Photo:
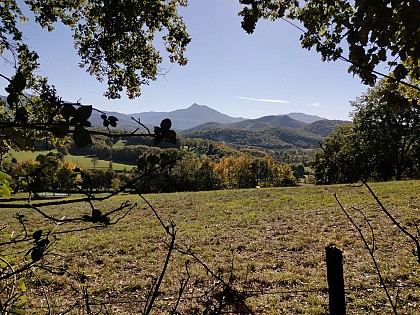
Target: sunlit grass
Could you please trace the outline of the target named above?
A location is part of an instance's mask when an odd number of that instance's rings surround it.
[[[420,285],[420,267],[412,253],[414,246],[379,210],[373,199],[363,187],[352,187],[345,185],[328,186],[308,186],[285,188],[257,189],[146,195],[165,223],[175,222],[177,231],[177,247],[190,246],[201,260],[228,280],[233,265],[234,285],[238,290],[263,292],[247,299],[254,310],[264,314],[326,314],[328,309],[326,272],[324,250],[326,245],[334,245],[344,250],[344,265],[348,314],[389,314],[390,309],[373,268],[372,262],[358,235],[336,203],[333,194],[337,194],[344,206],[357,220],[368,238],[370,234],[366,224],[353,208],[361,209],[370,219],[375,231],[377,249],[375,253],[388,285]],[[53,251],[62,254],[72,273],[85,272],[91,275],[88,284],[94,295],[108,301],[132,301],[113,305],[113,314],[136,314],[146,294],[151,275],[159,275],[169,239],[149,208],[134,195],[121,195],[95,207],[105,210],[114,208],[127,199],[140,204],[128,217],[117,225],[101,230],[59,235]],[[412,233],[416,233],[415,223],[419,224],[420,180],[371,184],[373,189],[389,209]],[[201,295],[214,281],[201,266],[185,255],[175,252],[164,281],[159,302],[165,307],[177,293],[180,279],[185,277],[185,261],[190,260],[191,279],[185,297]],[[420,287],[400,288],[399,305],[402,314],[420,314]],[[45,275],[46,279],[60,283],[62,290],[51,284],[50,291],[51,298],[58,306],[75,298],[69,284],[75,285],[75,280]],[[73,216],[90,212],[89,207],[69,206],[50,208],[51,214]],[[28,227],[31,233],[42,226],[55,227],[31,212]],[[10,218],[13,211],[2,210],[0,220],[14,224]],[[181,303],[181,310],[192,306],[197,300],[186,300]],[[64,259],[55,258],[57,264]],[[63,230],[66,226],[60,226],[57,231]]]
[[[110,166],[110,162],[108,161],[97,159],[95,166],[92,161],[92,157],[69,155],[71,154],[65,156],[65,159],[76,164],[80,167],[86,169],[100,168],[101,169],[107,168]],[[14,158],[19,162],[30,160],[35,160],[37,156],[41,154],[45,155],[51,152],[58,152],[55,150],[50,151],[34,151],[36,152],[28,151],[11,151],[10,155],[6,156],[5,160],[10,160]],[[118,163],[112,163],[112,168],[115,170],[125,170],[130,171],[133,167],[133,165],[130,165]]]

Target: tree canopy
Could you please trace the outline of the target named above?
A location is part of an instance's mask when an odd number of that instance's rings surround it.
[[[239,14],[243,17],[242,26],[247,33],[253,33],[259,19],[285,19],[289,22],[296,21],[294,25],[302,31],[300,39],[303,48],[309,49],[314,48],[320,53],[324,61],[335,61],[340,59],[350,63],[349,72],[359,76],[364,84],[373,85],[377,80],[379,73],[387,66],[391,71],[388,76],[394,78],[396,82],[410,86],[414,89],[419,90],[420,70],[419,58],[420,54],[420,3],[416,0],[408,0],[400,1],[390,0],[384,1],[310,0],[304,2],[295,0],[278,1],[274,0],[239,0],[245,6]],[[388,97],[395,97],[396,90],[391,88]]]
[[[24,2],[30,11],[34,14],[36,23],[50,31],[54,31],[54,23],[59,22],[69,27],[72,31],[75,47],[81,59],[80,65],[99,80],[105,80],[109,86],[105,96],[112,98],[119,98],[124,88],[130,98],[140,96],[140,86],[156,79],[158,72],[158,66],[162,61],[161,53],[155,46],[155,35],[162,35],[162,39],[171,62],[175,62],[183,66],[188,62],[184,55],[186,47],[190,41],[183,19],[178,13],[178,6],[186,6],[186,0],[137,1],[133,0],[120,1],[110,0],[100,1],[84,0],[70,1],[48,0],[29,0]],[[17,2],[13,0],[4,0],[0,5],[0,53],[3,57],[9,55],[13,66],[17,69],[17,73],[31,79],[25,84],[21,81],[22,88],[29,87],[33,79],[33,71],[38,65],[37,61],[38,57],[37,53],[29,48],[19,25],[21,21],[27,21],[28,17],[23,14],[22,2]]]
[[[317,183],[324,184],[346,182],[355,182],[361,179],[366,180],[370,179],[383,181],[394,179],[399,180],[403,178],[418,178],[420,174],[420,106],[400,107],[398,103],[392,105],[382,100],[383,91],[387,89],[387,80],[386,79],[350,104],[356,109],[353,114],[353,122],[337,128],[324,142],[323,147],[315,156],[313,166]],[[405,93],[404,88],[400,88],[400,93]]]

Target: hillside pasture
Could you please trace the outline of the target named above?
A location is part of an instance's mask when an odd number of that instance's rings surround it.
[[[35,160],[37,156],[41,154],[45,155],[50,152],[57,153],[56,149],[49,151],[12,151],[7,157],[6,155],[6,160],[10,161],[14,157],[19,162],[30,160]],[[92,161],[92,157],[71,155],[70,154],[65,156],[66,161],[72,162],[84,169],[93,169],[94,167]],[[131,170],[133,167],[133,165],[130,165],[118,163],[113,163],[111,167],[115,170]],[[109,168],[109,161],[102,160],[98,159],[95,168]]]
[[[343,250],[347,308],[347,314],[390,314],[391,310],[373,267],[370,257],[355,229],[340,209],[333,197],[335,193],[361,227],[370,243],[371,235],[367,224],[356,209],[362,210],[375,230],[375,255],[392,296],[398,295],[398,308],[401,314],[420,314],[420,266],[412,252],[415,245],[385,217],[365,188],[342,185],[326,186],[305,186],[300,187],[238,190],[150,195],[145,196],[165,223],[172,222],[176,224],[176,248],[170,260],[155,307],[155,314],[167,314],[175,304],[181,280],[187,278],[186,265],[190,276],[178,308],[182,314],[199,314],[205,305],[202,301],[204,295],[216,297],[221,292],[220,285],[211,290],[218,282],[205,268],[192,257],[181,252],[189,249],[213,272],[240,292],[247,306],[257,314],[328,314],[328,295],[324,254],[326,245],[335,245]],[[106,202],[95,204],[98,209],[111,209],[127,199],[139,205],[123,220],[116,225],[102,229],[66,234],[57,234],[69,227],[50,224],[31,210],[19,211],[27,217],[27,229],[31,233],[42,227],[55,228],[57,238],[47,258],[50,264],[67,266],[68,276],[57,276],[48,274],[39,269],[28,275],[28,307],[32,309],[31,314],[46,314],[46,295],[55,315],[71,308],[70,314],[81,314],[78,308],[83,301],[80,292],[85,285],[89,288],[91,302],[103,302],[110,314],[141,314],[151,282],[161,272],[170,240],[149,207],[136,195],[119,195]],[[395,217],[414,234],[419,223],[420,180],[371,184],[373,189]],[[50,214],[60,217],[65,214],[72,217],[89,213],[88,206],[65,205],[47,209]],[[12,216],[17,210],[2,209],[0,219],[8,227],[1,232],[20,231]],[[87,275],[86,284],[80,284],[80,273]],[[240,313],[237,304],[228,310],[235,314]],[[99,305],[91,307],[99,311]]]

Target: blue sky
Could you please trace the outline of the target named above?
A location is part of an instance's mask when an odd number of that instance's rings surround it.
[[[203,104],[229,115],[238,117],[255,118],[267,115],[285,114],[291,112],[302,112],[332,119],[347,119],[351,109],[349,102],[362,94],[367,89],[358,79],[347,72],[348,65],[343,62],[323,63],[319,55],[314,51],[302,50],[299,40],[300,31],[283,21],[259,21],[255,34],[247,35],[240,27],[241,18],[236,15],[241,8],[236,0],[195,0],[190,2],[188,7],[181,10],[186,22],[192,41],[187,50],[188,65],[184,67],[173,65],[166,61],[162,66],[167,70],[166,74],[142,89],[142,96],[134,101],[124,97],[119,100],[107,100],[103,95],[106,89],[105,85],[98,82],[78,66],[79,59],[74,50],[70,32],[60,26],[50,34],[33,23],[25,27],[26,36],[32,48],[39,52],[41,67],[39,74],[47,76],[63,98],[69,101],[80,101],[85,104],[91,104],[100,109],[129,113],[149,111],[168,111],[188,107],[194,103]],[[0,73],[7,73],[4,64],[0,64]]]

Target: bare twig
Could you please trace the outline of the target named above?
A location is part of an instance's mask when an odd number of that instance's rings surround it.
[[[41,279],[38,276],[35,272],[33,268],[31,268],[31,271],[33,275],[37,278],[39,284],[40,284],[45,300],[47,304],[48,311],[48,315],[51,315],[52,313],[50,302],[48,296],[48,295],[44,286]]]
[[[380,284],[384,290],[395,315],[399,314],[398,313],[395,305],[386,285],[383,279],[382,274],[376,259],[374,255],[374,247],[373,249],[370,247],[368,242],[364,235],[362,230],[360,226],[357,224],[346,210],[339,200],[336,194],[334,194],[334,198],[335,198],[339,206],[351,223],[356,229],[358,232],[365,246],[368,251],[371,258],[374,264],[375,269],[377,274],[379,278]],[[371,227],[370,223],[368,223],[370,227],[371,229]],[[373,238],[374,238],[374,234],[373,233]],[[373,232],[373,228],[371,231]]]
[[[145,309],[144,314],[150,314],[154,305],[154,303],[159,293],[159,290],[163,280],[163,278],[165,274],[173,251],[175,247],[175,242],[176,234],[175,227],[172,225],[169,232],[167,233],[171,235],[171,240],[166,257],[162,270],[159,277],[156,282],[152,295],[149,302],[145,305]]]
[[[175,304],[171,312],[171,314],[177,314],[177,309],[182,297],[184,293],[191,276],[188,269],[189,261],[187,261],[185,262],[185,266],[187,277],[181,280],[180,281],[180,287],[178,292],[178,296]]]
[[[378,197],[373,191],[366,181],[363,181],[364,186],[368,189],[369,192],[375,200],[380,207],[381,209],[388,217],[392,222],[392,223],[396,225],[398,229],[404,233],[407,236],[415,243],[416,247],[416,254],[418,263],[420,263],[420,243],[418,238],[417,238],[413,235],[396,220],[393,216],[386,208],[382,203]]]

